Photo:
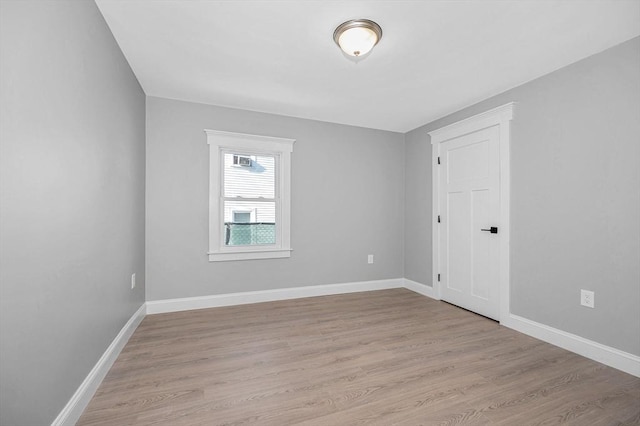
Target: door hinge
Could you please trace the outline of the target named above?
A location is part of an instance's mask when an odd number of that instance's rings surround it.
[[[437,164],[440,165],[441,164],[440,157],[438,157],[437,160]]]
[[[439,214],[437,217],[437,222],[440,223],[441,223],[441,219]]]
[[[441,277],[440,272],[439,274],[438,272],[437,279],[439,283],[441,279]]]

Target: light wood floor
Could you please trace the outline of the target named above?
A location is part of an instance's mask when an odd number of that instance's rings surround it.
[[[324,425],[571,425],[640,425],[640,379],[516,332],[467,311],[416,294],[404,289],[378,291],[147,316],[129,341],[79,421],[78,425]]]

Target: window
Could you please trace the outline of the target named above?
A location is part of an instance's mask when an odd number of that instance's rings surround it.
[[[250,156],[233,155],[233,164],[238,166],[245,167],[251,167],[252,165],[252,160]]]
[[[244,212],[234,211],[233,214],[233,222],[238,223],[250,223],[251,221],[251,212]]]
[[[281,138],[242,134],[210,130],[205,130],[210,150],[209,261],[219,261],[276,258],[290,257],[290,159],[294,140]]]

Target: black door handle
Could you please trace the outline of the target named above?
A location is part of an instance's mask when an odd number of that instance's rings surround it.
[[[481,229],[481,231],[484,231],[489,232],[493,234],[497,234],[498,232],[498,227],[490,227],[490,229]]]

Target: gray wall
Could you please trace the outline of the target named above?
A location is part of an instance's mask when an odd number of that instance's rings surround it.
[[[94,3],[87,1],[1,1],[0,28],[0,141],[0,425],[49,425],[65,405],[122,327],[144,301],[144,146],[145,99],[144,94]],[[130,290],[130,274],[137,272],[137,289]]]
[[[511,311],[515,314],[640,356],[640,37],[627,42],[417,129],[406,135],[407,166],[405,276],[430,285],[430,271],[419,263],[431,257],[429,227],[413,226],[412,217],[431,220],[431,189],[430,171],[422,170],[430,164],[430,142],[427,132],[512,101],[518,102],[512,124],[511,193]],[[579,306],[580,288],[595,291],[595,310]],[[424,185],[418,185],[412,180],[423,180]]]
[[[413,281],[431,286],[432,266],[432,198],[432,186],[431,145],[427,131],[421,128],[405,134],[405,209],[404,266],[405,278]]]
[[[0,425],[48,424],[55,418],[126,321],[145,300],[145,193],[147,210],[146,260],[149,277],[147,300],[401,277],[430,284],[431,162],[427,132],[510,101],[518,102],[513,128],[512,165],[512,312],[640,356],[640,110],[640,39],[636,39],[415,130],[407,135],[155,98],[147,98],[146,193],[145,188],[145,96],[93,2],[67,1],[45,2],[0,2],[0,9],[0,377]],[[296,138],[293,162],[292,258],[212,263],[207,261],[208,148],[203,128]],[[580,287],[596,291],[596,310],[582,308],[578,303]],[[130,291],[129,279],[136,271],[138,287]],[[377,262],[368,266],[365,255],[374,254]]]
[[[147,101],[147,265],[148,277],[147,300],[161,299],[403,277],[403,261],[404,150],[402,134],[150,97]],[[208,147],[204,132],[205,128],[296,139],[292,156],[292,258],[225,262],[208,262]],[[375,254],[375,264],[367,265],[367,254]]]

